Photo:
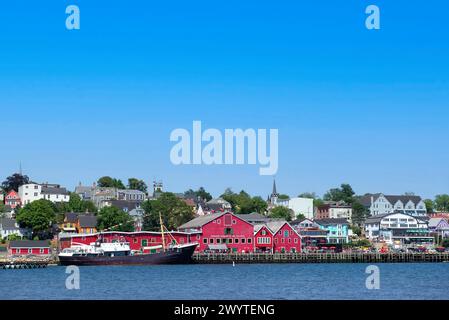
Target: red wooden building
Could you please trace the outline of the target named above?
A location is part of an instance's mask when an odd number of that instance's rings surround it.
[[[301,239],[300,235],[296,232],[288,222],[284,221],[274,221],[266,223],[268,228],[272,231],[273,235],[273,252],[283,253],[290,252],[292,253],[301,252]]]
[[[22,240],[17,241],[10,241],[8,246],[9,254],[14,256],[23,255],[48,255],[51,253],[49,241],[44,240],[40,241]]]
[[[13,190],[6,195],[5,200],[5,204],[6,206],[10,206],[13,209],[17,208],[16,207],[21,205],[21,200],[17,192]]]
[[[273,251],[273,233],[267,226],[263,224],[259,224],[254,227],[255,251],[258,252],[263,252],[272,253]]]
[[[198,217],[179,227],[180,231],[189,232],[196,232],[200,238],[199,245],[196,250],[202,252],[207,251],[235,252],[242,253],[254,252],[254,226],[250,223],[240,218],[229,212],[219,212]]]

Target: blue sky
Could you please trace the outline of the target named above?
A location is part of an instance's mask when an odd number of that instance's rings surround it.
[[[141,1],[123,2],[72,0],[68,1],[21,1],[17,3],[2,3],[0,11],[0,123],[3,139],[0,173],[2,179],[17,169],[21,161],[25,173],[35,180],[61,183],[72,189],[80,181],[88,185],[101,176],[110,175],[124,180],[134,176],[149,181],[155,178],[163,180],[167,189],[178,192],[203,186],[217,196],[227,187],[265,196],[271,191],[272,177],[258,175],[258,166],[172,166],[169,157],[171,131],[176,128],[191,128],[193,120],[201,120],[204,128],[279,128],[279,170],[276,176],[279,191],[294,196],[307,190],[321,193],[344,182],[351,183],[358,193],[375,192],[394,193],[413,192],[428,197],[449,192],[449,59],[449,27],[447,20],[449,5],[448,1],[347,1],[197,1]],[[365,28],[365,8],[370,4],[379,5],[381,12],[381,31],[370,31]],[[77,4],[81,11],[81,30],[69,31],[65,29],[65,7],[70,4]]]

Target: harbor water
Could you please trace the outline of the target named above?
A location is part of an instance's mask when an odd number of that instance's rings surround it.
[[[366,273],[368,264],[256,264],[198,265],[122,267],[79,267],[79,289],[67,290],[66,281],[69,276],[65,267],[49,267],[44,269],[0,270],[0,280],[4,289],[0,291],[0,299],[7,300],[23,299],[40,300],[69,300],[74,299],[107,300],[228,300],[372,300],[398,299],[403,300],[432,300],[449,299],[449,263],[425,263],[421,264],[406,263],[402,264],[377,264],[379,272],[379,289],[368,289],[366,283],[371,274]]]

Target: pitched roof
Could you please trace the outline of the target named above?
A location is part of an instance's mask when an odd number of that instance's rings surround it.
[[[16,226],[16,221],[15,219],[5,218],[1,218],[0,221],[0,229],[7,230],[16,230],[20,229]]]
[[[111,206],[118,208],[124,211],[130,211],[134,209],[139,208],[142,202],[143,201],[137,201],[119,200],[109,200],[109,201],[111,204]]]
[[[68,195],[70,194],[67,190],[66,188],[54,187],[46,187],[42,186],[41,193],[43,194],[58,195],[56,194],[63,195]]]
[[[270,221],[264,224],[273,232],[271,233],[275,234],[288,222],[284,220],[279,220],[277,221]]]
[[[79,218],[79,224],[81,228],[96,228],[97,226],[97,217],[92,215],[80,215]]]
[[[65,216],[65,221],[69,223],[76,223],[78,220],[78,215],[80,214],[76,213],[66,213]]]
[[[412,195],[384,195],[385,198],[393,205],[397,203],[399,201],[401,201],[404,205],[410,201],[412,201],[416,206],[420,201],[421,203],[422,199],[420,196]],[[378,193],[374,194],[368,194],[361,197],[359,197],[359,202],[366,207],[370,207],[371,205],[371,198],[375,201],[383,194],[381,193]]]
[[[10,241],[9,243],[9,247],[12,248],[48,248],[49,246],[49,242],[46,240],[17,240],[15,241]]]
[[[220,217],[226,213],[229,213],[227,212],[218,212],[220,213],[215,213],[209,214],[202,216],[200,216],[180,226],[178,229],[190,229],[199,228],[212,221]]]
[[[251,223],[257,223],[270,221],[270,218],[261,214],[254,212],[255,213],[245,214],[236,214],[236,217]]]

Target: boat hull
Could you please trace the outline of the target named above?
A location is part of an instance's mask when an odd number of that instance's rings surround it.
[[[108,256],[59,256],[59,261],[61,265],[66,266],[70,265],[81,266],[112,265],[150,265],[173,264],[188,264],[192,262],[192,256],[197,244],[193,244],[189,246],[185,246],[176,250],[169,250],[165,252],[124,256],[116,256],[112,257]]]

